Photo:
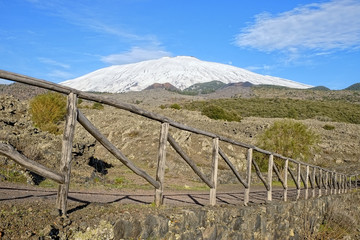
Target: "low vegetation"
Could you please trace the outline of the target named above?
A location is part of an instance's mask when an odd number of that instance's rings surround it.
[[[218,120],[235,121],[239,122],[241,121],[241,117],[236,113],[233,111],[226,110],[223,108],[216,105],[210,105],[202,108],[201,113],[206,116],[212,119]]]
[[[92,109],[100,110],[104,109],[104,107],[101,103],[95,102],[94,102],[92,106]]]
[[[327,124],[326,123],[323,127],[323,129],[328,130],[334,130],[335,128],[335,126]]]
[[[175,89],[177,90],[167,89],[170,91],[178,93],[184,95],[188,95],[193,96],[201,94],[207,94],[212,93],[221,88],[225,86],[226,84],[220,81],[215,81],[217,80],[209,82],[203,83],[198,83],[191,86],[183,90]]]
[[[41,130],[56,134],[61,134],[62,130],[60,127],[60,122],[65,119],[66,111],[66,98],[62,95],[57,93],[51,92],[47,92],[49,93],[42,94],[35,97],[30,101],[30,111],[32,119],[36,127],[40,128]]]
[[[198,83],[193,85],[188,88],[184,89],[181,93],[184,93],[190,95],[204,94],[208,94],[214,92],[222,87],[226,85],[226,84],[220,81],[210,81],[212,82],[202,83]]]
[[[291,158],[300,160],[306,162],[311,162],[311,156],[317,151],[316,147],[320,140],[319,136],[318,136],[310,129],[304,124],[293,120],[292,120],[287,119],[283,120],[277,121],[259,136],[258,136],[256,145],[263,149],[283,155]],[[261,169],[265,171],[267,168],[268,158],[266,158],[262,155],[256,153],[255,157]],[[276,161],[280,169],[282,169],[285,161]]]
[[[178,110],[182,109],[181,108],[181,106],[179,104],[173,103],[175,104],[171,104],[170,107],[170,108]]]
[[[356,90],[357,83],[355,85],[348,88],[344,90],[329,90],[328,88],[320,86],[312,88],[306,89],[293,89],[281,87],[266,86],[262,85],[258,86],[254,86],[251,88],[253,97],[262,98],[278,98],[289,99],[312,100],[323,101],[338,100],[351,103],[355,103],[360,104],[360,92]]]
[[[218,107],[224,110],[233,112],[240,116],[245,117],[281,118],[288,118],[300,120],[309,119],[315,119],[323,121],[330,121],[360,124],[360,109],[359,104],[338,100],[324,100],[320,101],[310,100],[288,99],[275,98],[271,99],[265,98],[252,98],[248,99],[242,98],[235,98],[231,99],[216,99],[204,101],[195,101],[182,105],[185,109],[203,112],[209,105]]]

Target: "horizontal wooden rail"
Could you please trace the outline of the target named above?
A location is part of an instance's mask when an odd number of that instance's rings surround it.
[[[17,151],[10,145],[2,143],[0,143],[0,153],[10,158],[17,163],[27,169],[42,176],[50,179],[58,183],[63,184],[64,182],[64,176],[54,171],[49,169],[42,165],[34,161],[29,159],[25,156]]]

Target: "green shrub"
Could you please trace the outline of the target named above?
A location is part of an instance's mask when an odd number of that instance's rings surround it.
[[[286,157],[297,159],[302,161],[309,162],[309,159],[317,149],[316,146],[319,141],[319,136],[317,135],[303,123],[297,122],[293,120],[286,119],[274,122],[274,124],[264,132],[257,138],[257,146],[265,150],[280,154]],[[258,163],[262,170],[267,170],[268,158],[264,156],[258,157],[261,155],[254,155]],[[281,170],[283,167],[284,161],[279,160],[277,165]]]
[[[32,118],[33,123],[34,122],[35,126],[44,131],[47,131],[51,133],[57,134],[61,134],[62,130],[59,125],[62,120],[64,120],[66,113],[66,97],[60,94],[52,92],[47,92],[49,93],[39,95],[33,98],[30,102],[30,111]]]
[[[92,109],[100,110],[104,109],[104,106],[100,103],[96,102],[94,103],[93,104]]]
[[[178,110],[182,109],[181,108],[181,106],[180,105],[175,103],[175,104],[170,105],[170,108]]]
[[[326,125],[323,126],[323,129],[328,130],[334,130],[335,128],[335,126],[326,124]]]
[[[211,105],[203,107],[202,112],[201,110],[202,115],[204,115],[212,119],[219,120],[233,121],[237,121],[239,122],[241,121],[241,117],[236,114],[235,112],[226,110],[221,107],[214,105]]]

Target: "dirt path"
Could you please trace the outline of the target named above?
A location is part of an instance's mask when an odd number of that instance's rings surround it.
[[[113,203],[128,204],[151,204],[154,200],[154,190],[133,190],[135,191],[126,190],[70,190],[69,197],[69,202],[73,202],[85,204],[96,203],[109,204]],[[56,201],[57,189],[42,188],[33,186],[4,183],[0,183],[0,204],[7,202],[18,203],[40,200]],[[164,205],[190,205],[205,206],[209,204],[209,191],[179,190],[180,191],[169,190],[171,191],[164,190]],[[217,193],[217,204],[229,204],[231,205],[242,204],[244,199],[244,193],[243,189],[235,190],[223,189],[219,189]],[[266,199],[266,191],[258,186],[257,188],[250,193],[250,203],[263,203]],[[282,189],[278,188],[273,190],[273,200],[282,201],[283,192]],[[294,189],[289,190],[288,196],[289,200],[294,199],[296,195],[296,190]]]

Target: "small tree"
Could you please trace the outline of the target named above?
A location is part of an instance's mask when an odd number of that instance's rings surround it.
[[[287,120],[276,121],[272,126],[259,136],[257,140],[257,144],[260,148],[283,155],[283,156],[292,158],[307,162],[312,155],[318,150],[316,146],[319,142],[319,136],[306,126],[305,124],[291,120],[285,119]],[[267,158],[257,156],[257,160],[258,160],[262,170],[267,169]],[[284,161],[277,161],[278,165],[282,170],[284,163]]]
[[[32,120],[36,127],[40,128],[41,130],[50,132],[56,134],[60,134],[61,130],[59,127],[59,123],[65,118],[66,112],[66,98],[62,95],[57,93],[51,92],[47,92],[49,93],[39,95],[33,98],[30,102],[30,112],[32,116]]]
[[[237,121],[239,122],[241,121],[241,117],[236,113],[232,111],[225,110],[225,109],[219,106],[215,105],[210,105],[203,107],[203,108],[201,112],[203,116],[204,115],[212,119],[219,120],[233,121]]]

